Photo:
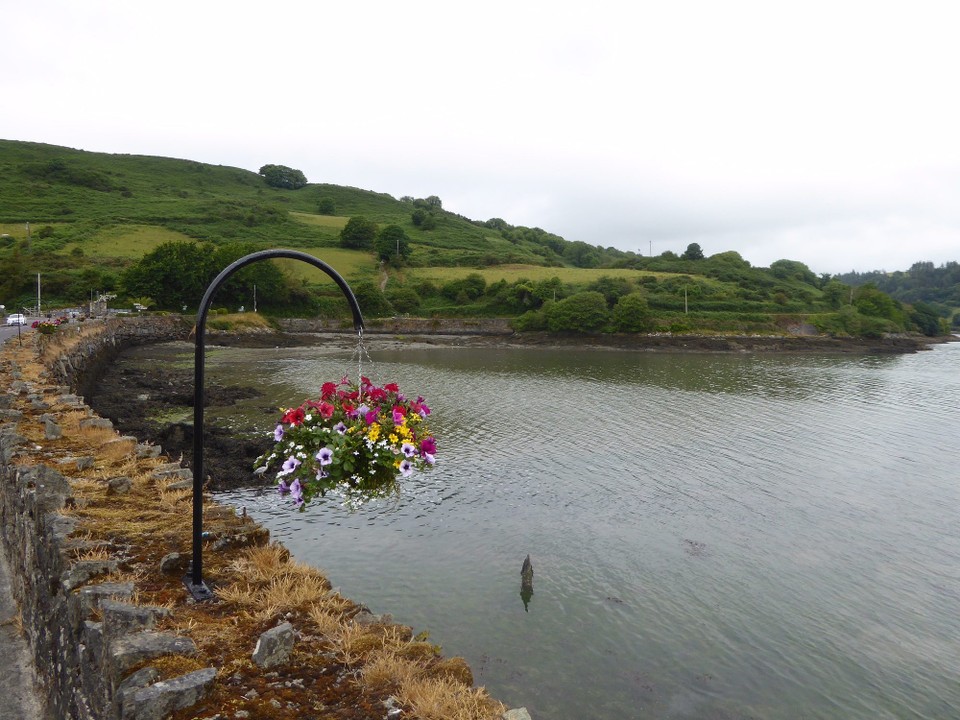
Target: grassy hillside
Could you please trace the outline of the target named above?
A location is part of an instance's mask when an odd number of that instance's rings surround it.
[[[362,189],[318,183],[291,190],[270,187],[256,172],[177,159],[87,152],[43,144],[0,140],[0,299],[9,309],[33,304],[36,272],[42,275],[45,300],[53,307],[79,303],[97,292],[114,292],[121,306],[149,294],[131,278],[145,256],[172,243],[204,243],[202,255],[221,265],[203,271],[215,274],[235,252],[276,247],[299,248],[324,260],[350,281],[367,316],[402,313],[442,316],[500,315],[518,317],[518,327],[561,329],[640,329],[640,325],[622,320],[626,311],[617,303],[630,294],[633,317],[644,316],[644,329],[773,332],[808,321],[833,332],[877,332],[911,327],[910,307],[877,303],[869,291],[862,297],[814,275],[801,262],[779,261],[768,269],[752,267],[735,252],[686,259],[669,253],[653,258],[568,240],[538,228],[517,227],[497,218],[480,223],[443,210],[439,199],[398,198]],[[346,305],[326,276],[300,262],[276,263],[286,276],[284,288],[263,274],[239,278],[227,296],[239,306],[256,284],[276,290],[258,297],[262,311],[344,314]],[[381,266],[371,252],[341,248],[339,235],[350,217],[360,215],[382,226],[399,225],[409,237],[411,254],[402,267]],[[557,318],[578,303],[596,303],[597,325],[558,326]],[[211,276],[197,280],[186,295],[156,303],[168,307],[195,306]]]

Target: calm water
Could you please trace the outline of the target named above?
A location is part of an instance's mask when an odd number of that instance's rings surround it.
[[[301,559],[321,567],[345,594],[418,629],[427,629],[447,654],[467,657],[479,681],[511,706],[526,705],[536,720],[652,718],[960,718],[960,539],[956,439],[960,433],[960,343],[915,355],[877,358],[635,354],[622,352],[435,348],[378,350],[374,339],[367,372],[378,382],[394,381],[430,400],[441,460],[435,470],[408,481],[401,498],[349,513],[333,502],[315,504],[301,515],[271,492],[233,492],[222,499],[246,507]],[[208,378],[262,383],[278,404],[315,395],[321,382],[355,370],[348,354],[313,349],[213,351],[208,362]],[[535,593],[526,609],[520,595],[520,565],[529,552],[535,567]],[[233,410],[214,422],[250,424]],[[276,419],[259,413],[252,416],[266,432]]]

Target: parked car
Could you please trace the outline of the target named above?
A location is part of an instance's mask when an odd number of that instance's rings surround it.
[[[7,325],[27,325],[26,317],[22,314],[12,314],[7,317]]]

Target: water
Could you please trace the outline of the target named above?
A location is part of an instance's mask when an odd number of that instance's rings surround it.
[[[379,350],[372,343],[370,375],[428,398],[441,459],[434,471],[407,481],[402,497],[352,512],[323,500],[301,515],[271,492],[227,492],[222,499],[246,507],[300,559],[322,567],[345,594],[430,634],[449,654],[467,657],[479,682],[511,706],[525,705],[537,719],[648,718],[960,718],[960,537],[955,439],[960,431],[960,343],[914,355],[885,357],[820,357],[656,354],[596,351],[454,348]],[[207,377],[225,381],[259,382],[278,404],[315,396],[321,382],[352,371],[349,354],[314,349],[213,351]],[[240,407],[210,421],[271,428],[275,418]],[[536,591],[526,609],[520,595],[520,566],[527,552],[534,562]]]

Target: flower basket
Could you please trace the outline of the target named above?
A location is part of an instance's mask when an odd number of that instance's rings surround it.
[[[273,433],[274,447],[255,461],[255,473],[275,472],[280,492],[291,496],[300,509],[315,495],[336,492],[352,505],[399,492],[398,479],[432,466],[435,462],[436,442],[426,425],[430,410],[421,396],[413,400],[402,394],[394,382],[380,387],[373,385],[368,378],[362,376],[359,385],[353,384],[345,377],[338,383],[323,383],[319,400],[307,400],[298,407],[285,410]]]

